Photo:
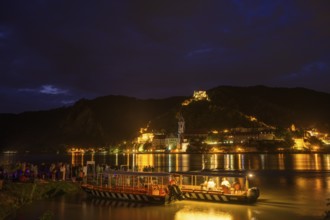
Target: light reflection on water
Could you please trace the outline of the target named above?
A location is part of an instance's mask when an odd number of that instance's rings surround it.
[[[192,219],[199,220],[231,220],[234,218],[233,217],[230,213],[226,212],[220,212],[213,209],[210,209],[206,211],[202,211],[194,210],[190,208],[183,208],[183,209],[175,213],[175,215],[174,219],[177,220],[187,219],[188,220]]]
[[[63,162],[75,164],[78,161],[85,161],[94,160],[100,164],[107,164],[113,166],[128,165],[131,167],[138,167],[140,171],[146,166],[151,166],[155,168],[155,171],[183,171],[203,169],[210,169],[239,170],[287,170],[304,171],[308,170],[313,171],[330,171],[330,154],[128,154],[110,155],[100,154],[90,155],[86,154],[82,156],[76,155],[74,157],[68,154],[60,155],[51,155],[47,154],[43,155],[27,154],[0,154],[0,163],[9,165],[14,164],[18,161],[24,162],[22,161],[39,164],[43,162],[49,163],[58,162]]]
[[[81,194],[74,196],[67,196],[45,201],[38,201],[25,207],[9,219],[39,219],[45,212],[50,211],[53,215],[53,219],[79,219],[81,220],[98,219],[143,220],[211,220],[215,219],[222,220],[233,220],[237,219],[241,220],[248,219],[252,220],[263,219],[271,220],[286,219],[313,220],[322,219],[324,210],[324,204],[316,199],[319,194],[314,197],[309,197],[311,193],[303,194],[295,194],[281,189],[277,191],[270,192],[266,190],[258,202],[254,205],[245,205],[223,204],[189,201],[178,201],[170,205],[158,206],[152,206],[136,203],[132,203],[104,200],[96,200],[86,199],[85,195]]]
[[[105,163],[111,165],[134,164],[140,168],[150,165],[155,167],[155,171],[181,171],[218,168],[229,170],[253,170],[256,174],[250,185],[259,186],[261,195],[256,205],[237,205],[182,201],[167,206],[150,206],[138,205],[134,206],[130,203],[99,203],[95,201],[86,200],[84,194],[71,197],[62,197],[34,203],[20,211],[14,219],[37,219],[48,210],[55,214],[53,219],[131,219],[155,220],[208,219],[290,219],[322,219],[325,210],[327,210],[326,199],[330,197],[330,155],[326,154],[207,154],[203,155],[197,154],[127,154],[123,155],[94,155],[95,161],[99,163]],[[18,161],[23,161],[35,163],[60,161],[70,163],[71,155],[8,155],[0,154],[0,164],[13,164]],[[90,155],[84,155],[84,161],[91,160]]]

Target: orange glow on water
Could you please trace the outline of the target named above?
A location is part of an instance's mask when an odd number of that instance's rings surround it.
[[[321,162],[320,155],[318,154],[295,154],[297,155],[293,155],[293,168],[296,170],[320,170],[321,168]]]
[[[280,170],[284,170],[285,169],[284,158],[284,154],[279,154],[278,157],[278,169]]]
[[[143,167],[147,166],[151,165],[150,166],[154,167],[154,154],[137,154],[136,157],[137,157],[136,159],[138,167],[143,169]]]
[[[330,155],[323,155],[325,163],[324,162],[325,166],[325,169],[330,170]]]
[[[192,210],[188,208],[186,208],[176,212],[175,217],[174,219],[177,220],[187,219],[201,220],[232,220],[233,218],[233,216],[228,213],[224,212],[216,212],[213,210],[208,211],[210,212],[204,212],[197,210]]]

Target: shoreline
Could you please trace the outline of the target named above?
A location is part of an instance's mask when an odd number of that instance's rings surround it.
[[[85,155],[112,155],[139,154],[189,154],[330,154],[330,150],[328,151],[247,151],[237,152],[233,151],[223,152],[130,152],[110,153],[98,152],[92,153],[86,152]],[[56,155],[71,155],[71,153],[69,152],[63,152],[59,153],[53,152],[18,152],[14,153],[0,152],[0,154],[15,155],[19,155],[38,154],[45,155],[52,154],[56,153]]]
[[[50,199],[62,195],[67,194],[71,194],[76,193],[80,191],[80,185],[81,184],[67,181],[43,181],[37,180],[36,182],[30,183],[4,181],[1,189],[0,187],[0,219],[5,219],[11,216],[15,216],[16,211],[23,207],[25,205],[33,203],[35,201],[43,199]]]

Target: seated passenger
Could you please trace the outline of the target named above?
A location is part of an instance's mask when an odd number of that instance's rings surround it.
[[[221,183],[222,191],[223,189],[224,193],[229,193],[230,192],[230,188],[231,186],[228,180],[224,177]]]
[[[207,184],[207,189],[210,190],[215,190],[216,183],[212,180],[214,179],[209,179],[209,180]]]
[[[240,189],[241,191],[241,187],[239,181],[236,179],[234,183],[232,184],[235,192],[236,194]]]
[[[176,185],[176,183],[175,179],[170,179],[170,185]]]
[[[221,186],[225,186],[229,188],[231,186],[228,180],[226,180],[228,179],[224,177],[221,183]]]
[[[201,184],[201,190],[206,190],[207,188],[207,184],[208,184],[206,180],[205,179],[204,183]]]

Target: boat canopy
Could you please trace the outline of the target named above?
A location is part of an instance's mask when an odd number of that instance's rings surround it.
[[[195,171],[177,172],[170,172],[174,175],[186,175],[203,176],[212,176],[216,177],[220,176],[227,177],[231,177],[244,178],[248,176],[249,174],[248,172],[240,171],[227,171],[205,170],[197,170],[199,171]]]
[[[129,171],[115,170],[111,170],[113,171],[109,171],[108,174],[118,175],[133,176],[144,176],[161,177],[168,177],[172,175],[171,173],[165,172],[139,172]]]

